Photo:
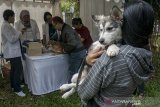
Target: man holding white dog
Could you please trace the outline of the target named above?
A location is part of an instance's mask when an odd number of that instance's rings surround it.
[[[127,105],[124,103],[113,102],[115,101],[122,100],[126,100],[130,97],[131,97],[133,93],[137,86],[138,85],[146,81],[150,78],[153,69],[151,61],[152,54],[151,51],[147,50],[146,47],[148,46],[149,42],[150,35],[152,34],[154,21],[154,12],[152,8],[149,4],[144,1],[140,0],[139,0],[128,3],[125,7],[123,15],[122,36],[125,44],[120,46],[120,51],[118,55],[114,57],[108,57],[107,54],[100,49],[95,52],[89,52],[86,58],[86,63],[90,65],[93,65],[87,77],[83,82],[78,88],[78,93],[81,99],[82,103],[82,107],[124,107]],[[96,58],[101,57],[98,59]]]

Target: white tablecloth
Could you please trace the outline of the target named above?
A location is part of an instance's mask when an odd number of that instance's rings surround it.
[[[26,57],[24,71],[24,77],[25,81],[27,84],[29,89],[31,90],[32,94],[36,95],[40,95],[44,94],[57,90],[62,84],[67,83],[68,79],[68,66],[69,68],[68,61],[68,55],[64,54],[60,55],[53,55],[49,54],[51,55],[33,56],[29,56],[25,55]]]

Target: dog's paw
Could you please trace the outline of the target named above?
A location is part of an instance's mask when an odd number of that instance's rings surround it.
[[[61,91],[65,91],[69,89],[70,89],[69,84],[64,84],[59,88]]]
[[[63,100],[64,99],[67,99],[69,96],[70,95],[66,93],[62,95]]]
[[[74,94],[76,91],[75,87],[74,89],[73,87],[71,90],[63,94],[62,98],[65,99],[66,99],[70,96]]]
[[[114,56],[118,55],[120,49],[119,48],[119,47],[114,44],[113,44],[109,46],[107,50],[107,55],[111,57]]]

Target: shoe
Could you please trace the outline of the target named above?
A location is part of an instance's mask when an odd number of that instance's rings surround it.
[[[139,99],[142,100],[144,100],[144,93],[140,93],[139,95]]]
[[[24,85],[20,85],[22,89],[23,87],[24,89]]]
[[[23,93],[23,91],[19,91],[21,92],[16,92],[14,93],[21,97],[25,97],[26,95],[27,94]]]

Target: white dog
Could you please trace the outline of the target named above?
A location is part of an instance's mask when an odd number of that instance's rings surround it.
[[[101,48],[106,50],[106,54],[111,57],[114,56],[118,55],[119,51],[119,46],[118,48],[117,43],[122,39],[121,32],[121,25],[122,13],[118,7],[114,6],[112,9],[110,16],[106,16],[106,17],[102,15],[100,16],[94,16],[93,14],[92,18],[95,23],[98,27],[100,31],[99,37],[99,41],[94,42],[90,48],[89,51],[93,50],[91,51],[98,49],[96,48]],[[71,80],[72,83],[68,84],[63,84],[60,88],[61,91],[65,91],[71,89],[71,90],[63,94],[62,98],[66,99],[67,98],[71,95],[76,91],[76,85],[79,73],[75,73],[77,74],[74,74]],[[82,74],[80,78],[80,81],[78,85],[80,85],[86,77],[89,71],[90,67],[89,68],[86,64],[83,69]]]

